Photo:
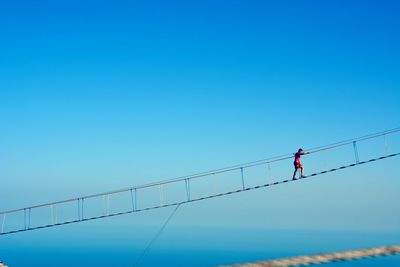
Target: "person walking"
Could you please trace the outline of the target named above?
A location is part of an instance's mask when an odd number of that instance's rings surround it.
[[[296,180],[296,176],[298,169],[301,169],[301,178],[304,178],[304,168],[300,161],[301,155],[310,154],[310,152],[303,152],[303,149],[300,148],[297,153],[295,153],[294,167],[295,169],[292,180]]]

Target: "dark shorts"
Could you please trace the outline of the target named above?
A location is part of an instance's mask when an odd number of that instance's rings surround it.
[[[295,162],[294,161],[294,165],[295,169],[302,168],[303,168],[303,165],[301,163]]]

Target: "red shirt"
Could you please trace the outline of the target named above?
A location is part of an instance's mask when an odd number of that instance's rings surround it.
[[[298,152],[296,153],[295,154],[295,162],[300,164],[300,158],[303,153],[304,152]]]

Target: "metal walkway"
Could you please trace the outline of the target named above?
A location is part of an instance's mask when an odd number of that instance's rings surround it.
[[[271,168],[281,163],[284,171],[278,177],[287,177],[292,170],[292,164],[293,154],[289,154],[264,160],[251,162],[231,167],[154,183],[97,194],[80,197],[7,211],[0,212],[1,224],[0,235],[10,234],[93,220],[148,210],[173,206],[257,189],[292,182],[296,182],[308,178],[386,159],[395,157],[400,155],[400,127],[387,131],[373,134],[336,143],[307,150],[311,154],[321,153],[329,151],[329,154],[339,153],[340,157],[348,159],[349,164],[346,164],[317,171],[305,177],[295,180],[271,178]],[[373,158],[369,155],[365,160],[359,152],[360,147],[365,147],[369,151],[379,150]],[[388,137],[390,136],[393,143],[396,153],[389,153]],[[216,180],[222,177],[222,183],[217,186],[209,186]],[[223,185],[224,189],[219,189],[218,192],[210,193],[209,188],[216,188]],[[256,184],[254,184],[254,177],[261,177]],[[111,196],[113,198],[114,210],[111,206]],[[160,196],[157,204],[156,200],[155,195]],[[197,190],[193,189],[195,184]],[[265,175],[266,171],[270,175]]]

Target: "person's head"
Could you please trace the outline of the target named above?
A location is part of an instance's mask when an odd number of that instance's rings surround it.
[[[304,152],[303,151],[303,149],[301,148],[297,151],[300,153]]]

